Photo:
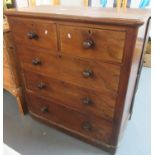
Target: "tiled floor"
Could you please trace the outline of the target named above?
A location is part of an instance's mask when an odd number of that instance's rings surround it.
[[[22,118],[18,112],[17,106],[15,98],[5,91],[4,92],[4,151],[4,155],[20,155],[18,154],[25,155],[108,155],[108,153],[94,147],[72,137],[60,132],[41,123],[32,119],[28,114]],[[117,152],[117,155],[150,155],[150,95],[150,76],[151,70],[148,68],[143,68],[142,73],[140,80],[139,87],[136,97],[134,111],[131,122],[129,122],[123,138],[120,144],[120,146]]]

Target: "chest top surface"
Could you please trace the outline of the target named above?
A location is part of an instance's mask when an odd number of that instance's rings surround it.
[[[150,14],[150,10],[148,9],[127,9],[107,8],[99,8],[83,7],[79,7],[59,6],[35,6],[37,7],[17,8],[19,9],[10,10],[6,10],[5,13],[6,15],[11,16],[25,16],[42,18],[61,19],[65,20],[80,21],[90,22],[103,23],[115,24],[124,25],[136,25],[138,26],[143,24]]]

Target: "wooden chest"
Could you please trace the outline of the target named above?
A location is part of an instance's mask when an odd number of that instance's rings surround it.
[[[14,56],[14,46],[8,23],[7,22],[6,18],[4,18],[3,29],[3,88],[9,92],[16,97],[16,98],[18,105],[19,110],[22,115],[26,113],[27,111],[22,93],[21,87],[17,73],[15,57]]]
[[[133,104],[143,59],[143,56],[149,23],[150,10],[131,9],[123,10],[112,9],[90,8],[51,7],[47,6],[41,7],[37,7],[21,9],[14,11],[6,11],[5,13],[8,17],[9,22],[15,45],[16,51],[15,57],[18,59],[17,63],[20,67],[19,71],[23,84],[29,112],[32,116],[87,142],[102,148],[114,154],[117,148],[119,140],[123,132],[129,118],[131,117]]]

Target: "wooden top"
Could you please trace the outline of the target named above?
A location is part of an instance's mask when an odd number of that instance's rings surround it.
[[[10,10],[10,9],[5,11],[5,15],[10,16],[25,16],[43,18],[48,18],[61,20],[70,21],[68,20],[75,21],[96,22],[99,23],[115,24],[124,25],[133,25],[138,26],[143,24],[150,16],[150,9],[126,9],[106,8],[102,8],[82,7],[75,7],[57,6],[38,6],[34,7],[21,8],[14,10]]]

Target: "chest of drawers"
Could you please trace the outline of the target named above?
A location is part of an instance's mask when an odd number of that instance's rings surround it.
[[[9,22],[16,49],[15,57],[19,60],[17,63],[20,67],[19,72],[21,76],[29,113],[34,117],[85,141],[102,148],[114,154],[117,148],[119,140],[123,132],[128,120],[131,116],[134,98],[140,73],[143,57],[143,53],[149,27],[149,22],[150,10],[129,9],[125,10],[93,8],[48,7],[43,5],[42,7],[27,8],[14,11],[6,11],[5,13],[8,17]]]

